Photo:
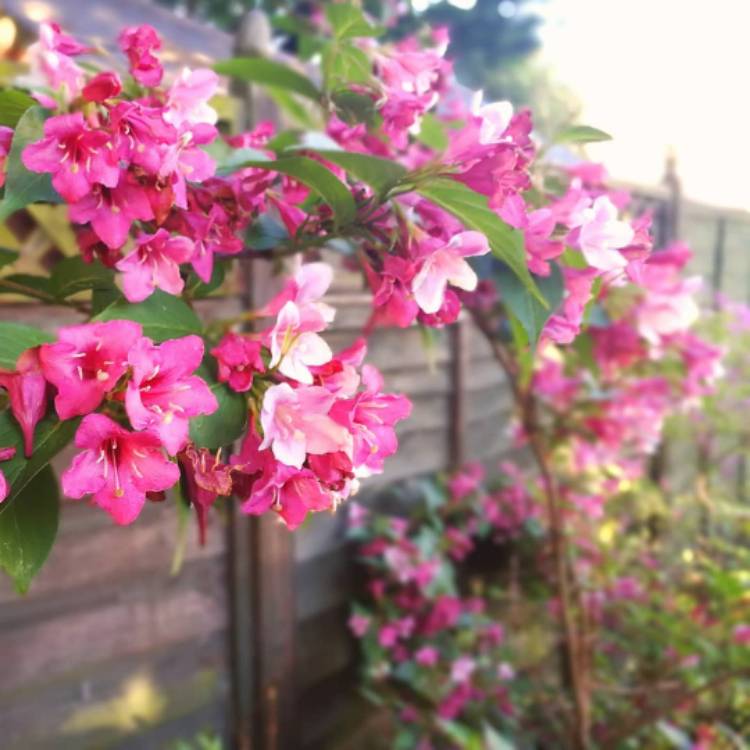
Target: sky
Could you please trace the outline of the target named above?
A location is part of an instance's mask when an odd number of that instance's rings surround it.
[[[613,178],[645,184],[660,182],[667,153],[674,152],[685,196],[705,203],[750,210],[750,87],[747,80],[750,69],[750,3],[741,0],[541,0],[534,7],[543,17],[541,58],[555,78],[576,93],[583,108],[580,122],[606,130],[615,141],[589,147],[589,156],[604,162]]]

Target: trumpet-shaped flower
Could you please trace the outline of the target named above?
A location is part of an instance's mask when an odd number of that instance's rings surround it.
[[[144,86],[151,87],[158,86],[163,76],[163,67],[153,52],[160,49],[162,45],[161,39],[155,29],[146,23],[142,25],[127,27],[120,32],[117,43],[128,58],[131,73],[137,82]]]
[[[74,203],[90,193],[95,183],[114,189],[120,178],[120,169],[115,156],[110,134],[102,130],[94,130],[89,127],[80,112],[48,118],[44,125],[44,138],[27,146],[22,153],[22,160],[27,169],[34,172],[52,174],[52,185],[66,201]]]
[[[218,365],[218,380],[228,383],[229,387],[238,392],[245,392],[251,389],[255,373],[265,371],[265,365],[261,354],[262,346],[260,341],[235,333],[230,333],[223,337],[218,346],[211,350],[211,354],[216,358]]]
[[[132,377],[128,385],[125,397],[126,411],[133,427],[140,430],[147,430],[158,436],[169,453],[175,456],[187,443],[189,427],[189,418],[203,414],[212,414],[218,407],[218,402],[204,380],[193,374],[203,359],[204,347],[202,339],[197,336],[187,336],[167,341],[158,346],[146,337],[140,339],[128,354],[128,361],[132,368]]]
[[[478,281],[476,274],[465,259],[466,257],[484,255],[490,250],[486,236],[476,231],[466,231],[453,236],[448,243],[435,247],[435,240],[430,240],[417,251],[422,257],[419,269],[410,283],[416,302],[425,313],[436,313],[442,306],[448,284],[467,291],[472,291],[476,288]]]
[[[265,393],[260,417],[263,430],[263,441],[260,446],[261,450],[270,447],[277,460],[287,465],[300,469],[308,453],[317,455],[342,450],[351,455],[352,438],[348,430],[328,415],[336,398],[326,389],[319,386],[310,386],[293,389],[287,382],[270,387]]]
[[[619,270],[627,266],[627,258],[618,250],[629,245],[635,235],[632,227],[626,222],[617,219],[617,208],[607,196],[600,196],[591,203],[589,198],[585,197],[573,211],[570,220],[571,225],[574,229],[571,239],[576,241],[589,265],[603,271]]]
[[[37,424],[45,414],[47,407],[47,383],[42,372],[38,348],[32,348],[22,353],[17,361],[15,371],[8,371],[0,370],[0,386],[6,389],[9,396],[11,412],[21,428],[24,439],[24,452],[27,458],[32,455],[33,449],[34,432]]]
[[[68,419],[74,416],[87,414],[97,408],[107,393],[114,389],[119,379],[127,369],[128,353],[142,335],[142,327],[135,322],[120,320],[107,322],[93,323],[64,327],[59,330],[57,343],[41,345],[39,356],[44,377],[58,389],[55,399],[55,407],[60,419]]]
[[[172,236],[164,229],[159,229],[155,234],[140,234],[136,239],[136,246],[132,251],[116,264],[116,268],[123,273],[123,291],[129,302],[140,302],[150,296],[156,288],[178,296],[184,288],[184,282],[180,275],[180,264],[189,261],[193,252],[193,243],[188,237]]]
[[[149,492],[161,492],[173,486],[179,479],[179,468],[163,454],[159,439],[148,432],[130,432],[103,414],[89,414],[82,421],[76,433],[74,445],[81,450],[61,477],[63,492],[69,497],[77,499],[92,494],[94,503],[108,512],[118,524],[124,525],[133,522],[140,513]]]
[[[7,497],[10,491],[10,487],[4,474],[0,469],[0,503],[2,503]],[[11,446],[11,447],[0,448],[0,461],[4,461],[9,460],[15,456],[16,452],[16,448]]]

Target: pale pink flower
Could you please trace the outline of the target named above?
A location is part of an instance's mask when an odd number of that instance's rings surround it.
[[[167,92],[167,99],[164,119],[179,128],[184,124],[193,125],[203,123],[213,125],[217,122],[218,116],[216,111],[208,105],[208,101],[213,97],[218,88],[219,80],[217,74],[209,69],[200,69],[193,71],[187,67],[182,69],[179,75]]]
[[[411,283],[411,288],[418,306],[426,313],[436,313],[441,308],[448,284],[467,291],[472,291],[476,288],[478,279],[474,271],[465,259],[466,257],[483,255],[490,251],[487,239],[483,234],[473,231],[466,231],[453,236],[449,242],[435,248],[431,240],[431,248],[424,251],[426,255],[422,258],[420,266]]]
[[[582,199],[572,212],[569,225],[575,230],[572,234],[571,241],[576,241],[589,265],[603,271],[611,271],[623,269],[627,264],[627,258],[617,250],[628,246],[635,235],[631,226],[626,222],[618,220],[616,207],[607,196],[600,196],[591,203],[590,198],[586,197]]]
[[[451,681],[458,683],[463,683],[468,681],[476,668],[476,662],[471,658],[467,656],[461,656],[452,663],[451,668]]]
[[[260,450],[270,447],[277,460],[289,466],[301,468],[307,454],[322,454],[342,450],[350,455],[352,447],[352,438],[347,429],[334,421],[328,414],[336,398],[324,388],[317,386],[307,386],[294,389],[287,383],[282,383],[270,387],[265,393],[260,417],[264,435]]]
[[[330,348],[323,338],[316,333],[320,322],[316,315],[306,321],[303,317],[304,309],[300,309],[294,302],[290,301],[283,306],[278,315],[276,323],[267,335],[269,339],[271,353],[270,368],[278,367],[280,373],[289,378],[305,384],[313,384],[313,375],[309,368],[327,363],[333,356]]]

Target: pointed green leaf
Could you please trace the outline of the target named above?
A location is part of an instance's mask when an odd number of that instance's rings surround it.
[[[60,495],[57,481],[51,468],[48,464],[44,469],[37,474],[17,497],[11,508],[0,516],[0,566],[13,580],[18,593],[26,593],[31,581],[45,562],[56,538],[58,528]]]
[[[224,384],[217,381],[213,367],[203,364],[196,374],[205,380],[217,399],[219,406],[217,411],[210,415],[204,415],[190,419],[190,438],[196,445],[213,450],[230,445],[243,434],[247,421],[248,411],[247,400],[245,396],[234,391]]]
[[[28,109],[20,119],[16,127],[7,161],[7,169],[4,198],[0,204],[0,221],[4,221],[15,212],[34,202],[61,203],[61,198],[52,187],[49,174],[39,174],[28,171],[21,161],[21,153],[28,144],[38,141],[43,137],[43,127],[47,112],[40,107],[35,106]]]
[[[259,57],[251,57],[249,58],[233,58],[217,62],[213,66],[215,71],[220,74],[259,84],[281,88],[317,101],[321,99],[321,93],[317,88],[308,78],[282,63]]]
[[[0,125],[7,127],[15,128],[23,115],[28,109],[36,104],[35,100],[31,96],[25,92],[17,89],[5,89],[0,92]]]
[[[53,294],[61,300],[78,292],[89,290],[105,291],[114,287],[114,272],[98,261],[94,261],[90,263],[85,262],[81,256],[75,256],[61,261],[54,266],[50,279],[50,287]]]
[[[0,325],[0,368],[9,369],[15,369],[16,362],[21,353],[27,349],[54,340],[54,336],[37,328],[21,324],[2,321]],[[6,445],[0,441],[0,447]]]
[[[378,194],[383,195],[404,180],[408,174],[407,170],[397,162],[365,154],[350,152],[342,150],[314,149],[317,154],[347,171],[350,175],[372,187]]]
[[[555,137],[554,142],[561,144],[572,143],[581,144],[595,142],[600,142],[612,140],[612,136],[606,132],[590,126],[582,125],[577,125],[566,128]]]
[[[378,36],[385,32],[383,28],[374,26],[366,19],[361,9],[347,3],[327,3],[325,10],[325,15],[337,39],[344,39],[368,36]]]
[[[196,314],[182,299],[158,290],[141,303],[131,304],[124,300],[119,300],[111,304],[93,318],[98,321],[121,320],[131,320],[141,324],[145,335],[159,342],[192,334],[200,334],[202,330],[202,323]]]
[[[557,264],[553,263],[550,265],[551,271],[549,277],[535,277],[536,283],[547,304],[542,305],[537,299],[529,294],[526,288],[516,275],[505,269],[495,276],[500,292],[500,298],[507,310],[515,316],[522,326],[532,347],[536,345],[540,334],[549,317],[556,309],[562,300],[564,289],[564,284],[562,274]]]

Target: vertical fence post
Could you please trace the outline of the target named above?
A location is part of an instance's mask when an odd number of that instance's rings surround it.
[[[712,302],[714,309],[718,309],[719,303],[719,295],[722,290],[725,265],[726,217],[720,215],[717,220],[716,237],[714,248],[712,271]]]
[[[449,419],[449,467],[454,470],[460,468],[466,460],[466,393],[468,366],[468,319],[462,314],[450,330],[450,371],[451,375]]]
[[[296,611],[294,596],[294,556],[293,537],[275,517],[265,516],[250,519],[242,515],[235,506],[231,512],[229,534],[232,662],[234,747],[244,750],[291,750],[296,747],[294,675],[295,660]],[[234,52],[239,56],[261,56],[267,54],[271,45],[271,29],[267,17],[260,10],[251,10],[244,16],[237,33]],[[246,260],[241,262],[243,308],[251,309],[267,302],[276,287],[268,264]],[[235,128],[242,130],[252,127],[259,102],[255,89],[246,83],[235,83],[231,89],[239,104]]]

